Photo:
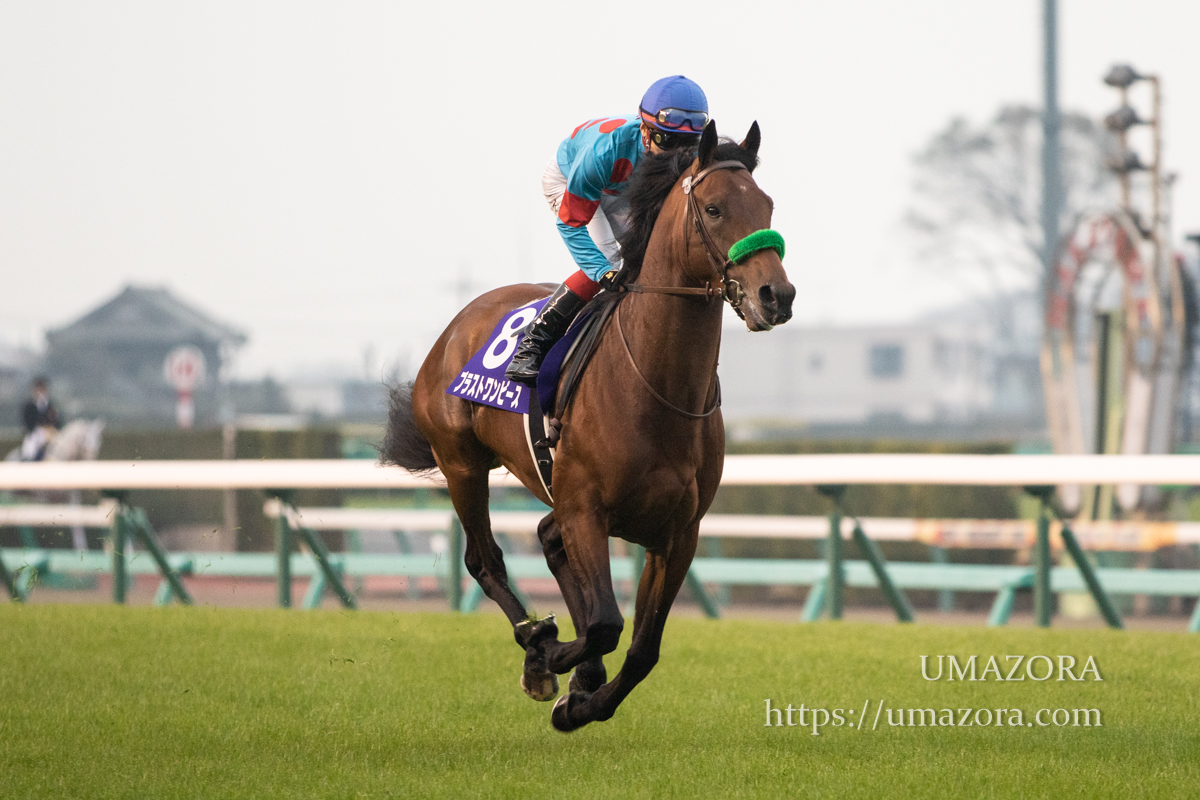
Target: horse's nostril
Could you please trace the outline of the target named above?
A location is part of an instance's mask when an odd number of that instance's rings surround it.
[[[760,303],[765,307],[771,307],[775,305],[776,299],[773,289],[770,285],[763,285],[759,290],[759,295]]]

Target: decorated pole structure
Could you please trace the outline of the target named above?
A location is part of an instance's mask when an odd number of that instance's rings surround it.
[[[1120,184],[1120,207],[1085,215],[1062,241],[1046,280],[1044,339],[1041,360],[1049,429],[1056,454],[1167,454],[1173,449],[1179,415],[1181,375],[1185,368],[1184,335],[1187,325],[1181,268],[1169,250],[1161,151],[1161,92],[1158,77],[1140,74],[1129,65],[1116,65],[1103,81],[1120,92],[1121,106],[1105,119],[1105,125],[1116,135],[1120,151],[1109,163]],[[1130,512],[1159,496],[1157,487],[1126,483],[1059,487],[1063,508],[1083,519],[1109,519],[1116,510]],[[1141,81],[1152,87],[1152,114],[1144,119],[1130,104],[1130,88]],[[1151,130],[1152,163],[1147,164],[1130,146],[1130,130],[1143,125]],[[1133,182],[1136,174],[1146,173],[1149,183]],[[1094,342],[1075,341],[1085,335]]]

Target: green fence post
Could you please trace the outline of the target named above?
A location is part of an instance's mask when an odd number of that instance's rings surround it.
[[[825,600],[826,588],[828,584],[827,578],[820,578],[811,587],[802,610],[801,621],[806,623],[813,622],[819,619]]]
[[[900,622],[912,622],[914,618],[912,608],[903,591],[894,584],[887,570],[884,558],[877,545],[866,536],[859,522],[855,520],[853,536],[855,542],[865,555],[873,571],[885,597],[894,610]]]
[[[713,595],[715,602],[720,606],[728,606],[730,603],[730,592],[728,584],[717,584],[714,588]],[[706,553],[708,557],[715,558],[723,558],[723,550],[721,538],[708,538],[706,541]]]
[[[129,524],[128,515],[128,506],[124,504],[125,493],[118,493],[111,495],[117,499],[118,505],[113,515],[112,531],[113,561],[113,603],[124,604],[126,600],[128,578],[127,574],[126,551]]]
[[[354,597],[346,588],[338,572],[331,563],[330,554],[319,533],[301,526],[296,530],[308,546],[318,564],[320,573],[327,587],[332,588],[345,608],[356,609],[356,604]],[[320,598],[319,593],[314,600],[319,607]]]
[[[720,619],[720,614],[719,609],[716,602],[708,596],[699,580],[692,569],[689,568],[685,577],[685,581],[691,593],[707,617],[713,619]]]
[[[292,576],[290,563],[293,543],[290,525],[286,516],[287,508],[292,505],[293,492],[289,490],[266,490],[265,494],[276,499],[281,505],[275,523],[275,539],[277,558],[277,589],[278,605],[282,608],[291,608],[291,590]]]
[[[361,534],[358,529],[352,529],[346,532],[347,541],[346,544],[346,552],[362,554],[362,547]],[[365,581],[363,575],[355,575],[351,580],[351,591],[357,596],[361,596],[365,590]]]
[[[845,577],[844,566],[843,543],[841,532],[842,513],[842,501],[847,487],[843,485],[821,485],[816,487],[819,493],[831,499],[832,507],[829,515],[830,527],[826,554],[828,566],[828,584],[826,590],[826,607],[831,620],[841,620],[843,613]]]
[[[485,595],[481,586],[478,582],[472,581],[469,589],[465,592],[460,610],[464,613],[471,613],[475,611],[481,603]]]
[[[1008,623],[1015,603],[1017,589],[1025,588],[1025,584],[1031,583],[1031,576],[1005,586],[998,592],[991,609],[987,623],[989,627],[1003,626]]]
[[[135,535],[139,535],[174,594],[184,605],[193,605],[193,599],[185,588],[177,571],[171,568],[165,553],[162,549],[143,509],[139,508],[133,508],[128,511]]]
[[[954,592],[951,590],[943,589],[938,591],[938,610],[943,613],[949,613],[953,611],[954,607]],[[931,544],[930,549],[931,560],[935,563],[944,564],[949,563],[948,552],[945,548]]]
[[[22,526],[18,528],[22,546],[27,549],[40,549],[40,544],[37,535],[33,528],[28,526]]]
[[[1051,588],[1051,571],[1052,567],[1049,537],[1050,517],[1050,504],[1056,487],[1050,486],[1025,487],[1026,492],[1039,499],[1036,542],[1034,549],[1035,575],[1034,588],[1034,604],[1035,624],[1041,627],[1049,627],[1051,623],[1053,598]]]
[[[631,616],[635,614],[637,597],[641,578],[645,565],[645,549],[639,545],[629,543],[628,551],[632,557],[631,592],[626,605],[626,615]]]
[[[464,540],[464,535],[460,520],[455,513],[451,519],[449,534],[448,551],[449,562],[448,567],[448,599],[451,610],[457,612],[461,611],[463,600]]]
[[[2,581],[13,602],[23,602],[24,599],[11,575],[3,561],[2,557],[0,557],[0,581]]]
[[[1122,629],[1123,624],[1115,608],[1107,595],[1074,535],[1064,520],[1062,525],[1061,534],[1066,547],[1075,562],[1097,605],[1108,624],[1113,628]]]
[[[392,532],[398,549],[400,553],[407,554],[412,554],[412,546],[406,531],[396,530]],[[416,578],[412,576],[406,576],[406,596],[410,599],[420,599],[421,591]]]

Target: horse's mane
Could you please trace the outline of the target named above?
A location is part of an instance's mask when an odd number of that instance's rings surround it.
[[[680,149],[644,157],[639,163],[623,193],[630,205],[629,227],[618,239],[624,265],[616,282],[623,285],[636,279],[641,269],[652,231],[666,199],[684,171],[696,160],[695,149]],[[592,324],[580,337],[574,348],[574,354],[566,364],[552,416],[560,420],[572,400],[582,374],[595,350],[616,306],[625,295],[614,291],[601,291],[591,300],[579,317],[592,316]],[[714,150],[713,161],[736,160],[752,172],[758,164],[757,156],[743,149],[733,140],[722,140]]]
[[[666,198],[685,170],[692,164],[696,157],[695,148],[668,151],[657,155],[648,155],[641,159],[623,193],[630,205],[629,228],[618,238],[623,265],[621,282],[635,280],[640,270],[653,229]],[[752,173],[758,163],[757,156],[745,150],[732,140],[722,140],[714,152],[714,161],[734,160],[742,162]]]

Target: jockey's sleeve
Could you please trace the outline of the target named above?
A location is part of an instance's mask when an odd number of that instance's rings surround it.
[[[612,268],[609,262],[593,241],[586,227],[573,227],[558,220],[557,226],[571,254],[579,268],[593,281],[598,281],[603,274]]]
[[[611,147],[604,146],[608,142],[601,142],[599,147],[586,147],[578,153],[567,175],[567,187],[559,208],[557,227],[577,265],[593,280],[598,280],[610,267],[608,260],[593,241],[587,228],[599,206],[604,189],[608,187],[615,157]]]

